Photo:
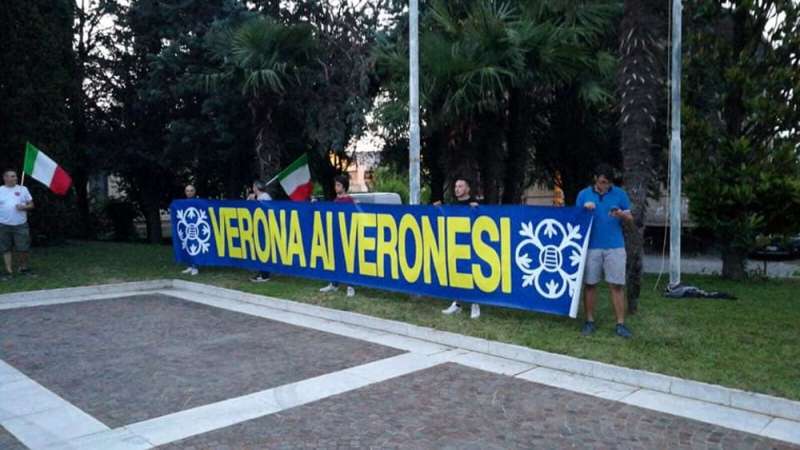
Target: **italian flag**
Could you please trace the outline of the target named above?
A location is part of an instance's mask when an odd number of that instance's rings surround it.
[[[306,154],[304,154],[276,176],[284,190],[293,201],[304,201],[309,199],[312,193],[313,186],[308,165],[308,159]]]
[[[46,185],[55,193],[59,195],[65,195],[72,183],[71,176],[50,158],[32,144],[28,142],[26,148],[23,173]]]

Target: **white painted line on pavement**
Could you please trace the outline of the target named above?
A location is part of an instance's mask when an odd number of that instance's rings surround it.
[[[691,399],[645,389],[641,389],[624,398],[618,400],[624,403],[652,410],[692,419],[754,434],[759,434],[771,422],[771,417],[765,415]]]
[[[0,361],[0,370],[5,373],[18,372],[17,380],[0,386],[0,424],[26,446],[35,450],[56,442],[65,441],[76,437],[108,430],[107,426],[1,360]]]
[[[410,353],[377,361],[243,396],[175,413],[126,426],[125,429],[157,446],[172,442],[299,406],[335,395],[361,388],[372,384],[432,367],[447,361],[459,353],[454,351],[432,356]]]
[[[516,376],[518,378],[537,383],[592,396],[617,401],[628,396],[640,388],[632,386],[613,382],[543,367],[539,367]]]

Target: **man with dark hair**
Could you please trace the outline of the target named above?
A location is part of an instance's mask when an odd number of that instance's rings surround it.
[[[10,169],[3,172],[3,184],[0,188],[0,251],[3,255],[6,271],[0,278],[5,279],[13,274],[13,256],[12,251],[16,251],[18,262],[18,272],[22,274],[30,273],[28,266],[28,254],[30,246],[30,234],[27,219],[27,212],[34,208],[33,200],[27,188],[17,184],[17,173]]]
[[[633,217],[630,211],[631,206],[627,193],[622,189],[612,185],[613,170],[608,164],[601,164],[594,170],[594,184],[582,190],[578,195],[576,204],[592,212],[593,218],[585,270],[584,285],[584,304],[586,320],[581,333],[587,337],[595,332],[594,311],[598,284],[604,276],[609,288],[616,319],[616,335],[628,339],[633,335],[624,323],[625,315],[624,288],[626,276],[626,253],[622,225],[623,221],[632,221]]]
[[[454,201],[450,204],[461,205],[468,205],[473,207],[478,206],[478,201],[471,195],[471,186],[469,181],[466,177],[460,176],[455,179],[453,192],[454,194]],[[462,311],[462,304],[458,301],[453,301],[450,306],[442,311],[443,314],[448,315],[459,313]],[[480,317],[480,305],[474,302],[471,306],[470,319],[476,319]],[[433,205],[442,205],[441,201],[436,201]]]
[[[336,195],[333,201],[336,203],[355,204],[355,200],[348,194],[349,186],[349,177],[346,175],[338,175],[334,177],[334,188]],[[320,292],[325,293],[337,291],[339,286],[339,282],[330,282],[329,284],[319,289]],[[346,291],[346,297],[352,297],[355,295],[355,290],[353,286],[347,286]]]
[[[352,197],[348,194],[349,188],[349,177],[345,175],[338,175],[334,177],[334,187],[336,195],[334,199],[334,203],[355,203]]]

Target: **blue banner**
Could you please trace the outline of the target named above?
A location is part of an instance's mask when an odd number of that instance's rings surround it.
[[[580,208],[517,206],[420,206],[256,201],[176,200],[171,205],[172,235],[176,260],[187,264],[241,267],[403,292],[576,317],[591,224],[591,215]]]

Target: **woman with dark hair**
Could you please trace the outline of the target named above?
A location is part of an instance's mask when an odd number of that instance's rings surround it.
[[[349,177],[345,175],[337,175],[334,179],[334,188],[337,196],[332,200],[336,203],[345,203],[354,204],[355,202],[353,198],[348,195],[349,185]],[[332,282],[320,289],[320,292],[326,293],[338,290],[339,282]],[[347,296],[352,298],[355,294],[355,289],[351,286],[347,286]]]

